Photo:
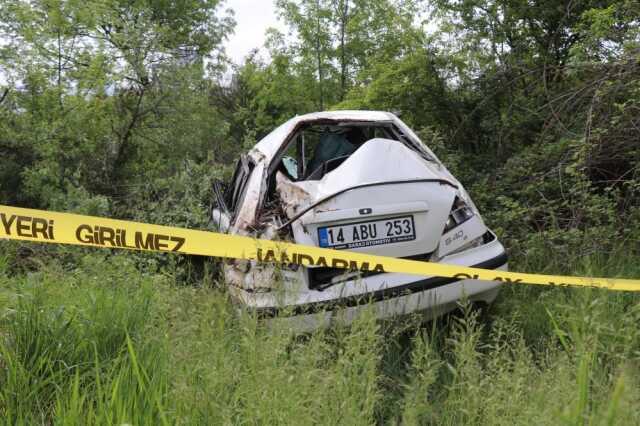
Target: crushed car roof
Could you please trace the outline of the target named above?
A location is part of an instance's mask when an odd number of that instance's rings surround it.
[[[311,113],[294,117],[281,125],[262,139],[253,149],[263,154],[269,162],[275,156],[282,143],[284,138],[292,132],[299,123],[303,122],[319,120],[343,120],[366,121],[388,121],[397,119],[393,114],[381,111],[361,111],[332,111]]]

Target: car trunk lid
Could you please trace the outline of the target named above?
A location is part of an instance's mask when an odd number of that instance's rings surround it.
[[[291,222],[295,240],[301,243],[336,249],[345,249],[387,256],[402,257],[419,255],[432,252],[436,249],[456,193],[457,183],[451,182],[445,169],[438,164],[426,160],[399,142],[386,139],[372,139],[366,143],[338,167],[318,181],[290,182],[286,185],[280,185],[280,194]]]

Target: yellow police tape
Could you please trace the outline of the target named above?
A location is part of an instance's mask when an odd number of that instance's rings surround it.
[[[406,260],[347,251],[327,249],[283,242],[256,239],[247,237],[104,218],[11,207],[0,205],[0,238],[29,241],[149,251],[171,252],[196,255],[253,260],[264,262],[324,266],[367,271],[405,273],[426,276],[434,276],[466,279],[470,278],[484,280],[557,286],[581,286],[603,288],[611,290],[640,291],[640,280],[628,279],[580,277],[544,275],[481,269],[447,264]]]

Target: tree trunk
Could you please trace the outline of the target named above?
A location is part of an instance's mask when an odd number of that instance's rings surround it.
[[[341,4],[340,3],[341,8],[340,12],[341,22],[341,37],[340,41],[341,57],[341,85],[340,100],[341,102],[344,98],[346,90],[346,74],[347,70],[346,57],[345,47],[346,39],[346,27],[348,22],[348,18],[349,0],[343,0]]]
[[[142,101],[146,93],[144,85],[136,93],[136,97],[135,106],[131,109],[125,105],[123,109],[131,111],[131,118],[121,131],[117,132],[119,138],[119,142],[116,151],[111,168],[111,185],[114,189],[114,194],[118,193],[114,184],[120,180],[119,170],[127,160],[131,143],[130,142],[133,132],[139,121],[144,114],[142,110]]]
[[[317,65],[318,69],[319,89],[319,98],[320,110],[324,110],[324,96],[322,60],[321,54],[320,27],[320,0],[316,0],[316,43]]]
[[[57,45],[58,49],[57,56],[57,78],[58,100],[61,109],[63,105],[62,100],[62,49],[61,42],[62,44],[60,29],[57,29]]]
[[[4,91],[0,97],[0,104],[2,104],[7,96],[9,92],[9,90],[8,88],[4,90]]]

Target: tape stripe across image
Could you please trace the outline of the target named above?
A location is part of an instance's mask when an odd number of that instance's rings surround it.
[[[0,238],[15,240],[146,251],[170,252],[195,255],[252,260],[271,263],[298,264],[305,266],[319,266],[377,272],[390,272],[412,274],[428,277],[441,277],[459,279],[463,277],[481,280],[556,286],[576,286],[602,288],[621,291],[640,291],[640,280],[597,277],[560,276],[500,271],[446,264],[402,259],[267,240],[263,240],[241,236],[105,218],[21,208],[0,205]]]

